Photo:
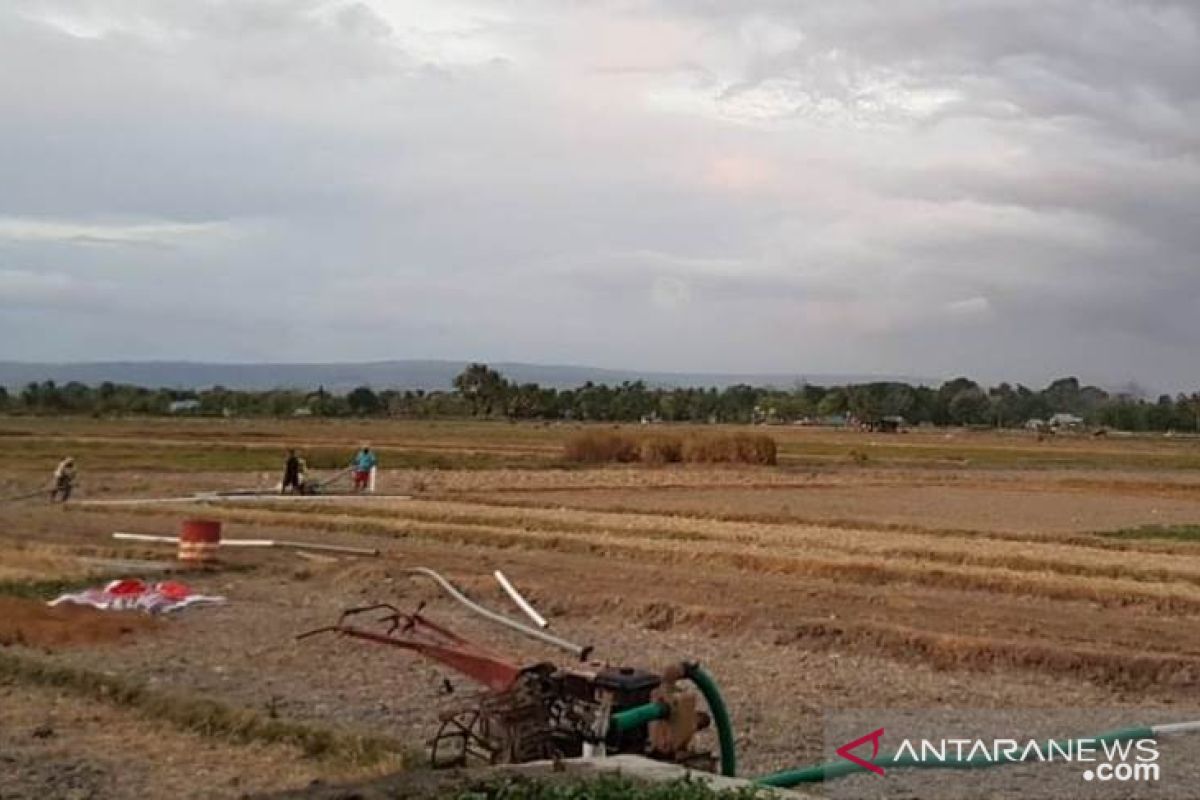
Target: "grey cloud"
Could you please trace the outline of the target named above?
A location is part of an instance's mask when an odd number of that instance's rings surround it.
[[[1200,205],[1200,10],[1190,2],[961,0],[624,4],[498,3],[476,0],[26,2],[0,9],[0,105],[0,220],[19,220],[25,234],[0,229],[0,358],[65,359],[149,357],[301,359],[455,357],[722,371],[962,373],[1033,382],[1066,370],[1087,379],[1183,388],[1200,384],[1191,319],[1200,296],[1196,210]],[[128,235],[147,226],[197,235]]]

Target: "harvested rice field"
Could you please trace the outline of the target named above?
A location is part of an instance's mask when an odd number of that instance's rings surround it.
[[[1128,708],[1133,719],[1195,704],[1200,664],[1200,441],[1182,437],[1036,438],[1017,433],[947,431],[888,434],[759,427],[779,444],[777,466],[579,466],[562,460],[563,443],[579,426],[433,422],[56,421],[0,419],[0,497],[25,495],[43,485],[58,458],[73,455],[82,475],[78,496],[63,507],[38,496],[0,505],[0,733],[6,778],[0,797],[114,796],[236,797],[367,778],[402,769],[418,774],[439,713],[472,691],[461,677],[402,650],[297,634],[333,622],[341,609],[380,601],[415,609],[525,665],[565,655],[479,620],[404,570],[420,565],[440,570],[477,601],[518,614],[490,574],[501,568],[565,638],[594,645],[596,658],[623,665],[658,666],[684,658],[700,660],[719,681],[731,708],[743,774],[753,775],[822,759],[824,714],[838,708],[987,709]],[[93,502],[272,487],[287,446],[306,451],[317,474],[332,475],[364,441],[379,451],[382,469],[374,499],[145,504]],[[137,573],[149,580],[163,572],[229,602],[157,620],[116,621],[109,612],[41,614],[41,601],[67,590]],[[179,572],[171,546],[113,540],[113,531],[173,536],[194,515],[222,521],[226,537],[300,540],[380,550],[379,558],[301,554],[285,549],[223,551],[219,565]],[[204,782],[179,780],[189,770],[213,776]],[[137,742],[161,739],[168,757]]]

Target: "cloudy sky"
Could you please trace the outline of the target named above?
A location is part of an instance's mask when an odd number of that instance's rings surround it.
[[[1043,382],[1063,373],[1116,386],[1131,380],[1162,389],[1200,388],[1200,3],[1151,0],[805,0],[616,3],[348,0],[3,0],[0,17],[0,359],[352,360],[448,357],[688,371],[870,372]]]

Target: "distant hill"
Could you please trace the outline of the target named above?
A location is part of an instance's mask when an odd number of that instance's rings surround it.
[[[424,390],[450,389],[453,378],[470,362],[442,360],[397,360],[359,363],[286,363],[234,364],[162,361],[55,363],[39,363],[0,361],[0,384],[13,390],[35,381],[51,380],[61,384],[73,381],[93,385],[108,381],[156,388],[199,389],[218,385],[238,390],[260,390],[280,388],[314,389],[319,386],[336,393],[364,385],[377,389]],[[800,383],[839,385],[880,380],[899,380],[915,384],[932,382],[909,376],[763,373],[759,374],[653,372],[573,366],[514,363],[491,363],[492,367],[514,381],[558,388],[574,388],[589,381],[612,385],[639,380],[656,387],[723,387],[738,384],[766,387],[790,388]]]

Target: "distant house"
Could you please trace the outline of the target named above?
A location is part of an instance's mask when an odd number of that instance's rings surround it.
[[[201,407],[200,401],[195,399],[186,399],[182,400],[172,401],[168,406],[168,412],[173,414],[190,413],[194,413],[199,411]]]
[[[907,427],[907,421],[903,416],[895,415],[883,416],[879,421],[875,423],[874,430],[887,433],[896,433]]]
[[[1041,430],[1048,426],[1045,420],[1038,418],[1030,418],[1025,422],[1024,427],[1028,430]]]
[[[1047,422],[1048,426],[1057,429],[1068,429],[1077,428],[1083,426],[1084,422],[1083,418],[1070,413],[1060,412],[1051,416]]]
[[[310,406],[302,406],[293,410],[292,415],[294,417],[307,417],[312,416],[313,412]]]

